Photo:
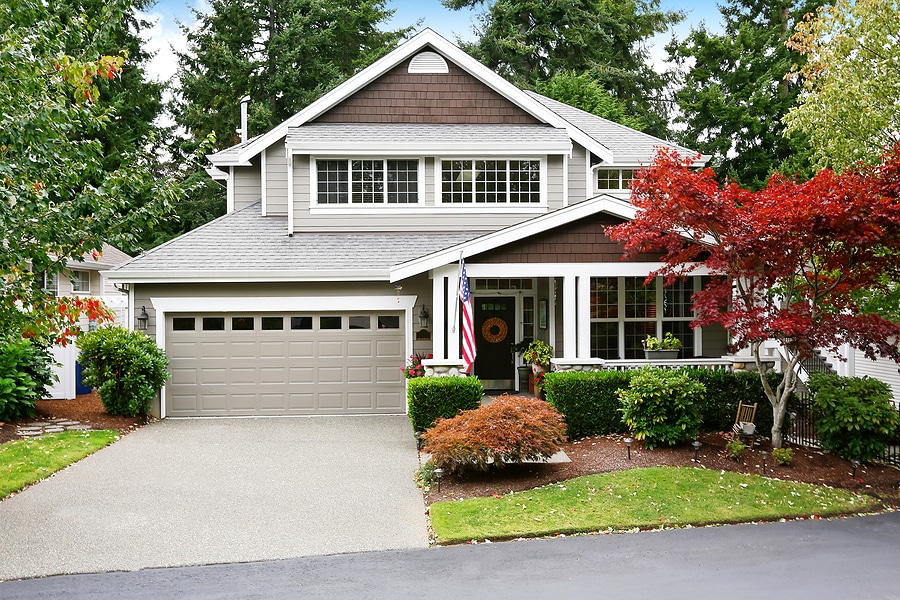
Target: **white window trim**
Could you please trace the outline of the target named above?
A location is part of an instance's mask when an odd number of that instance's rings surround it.
[[[329,212],[338,212],[344,214],[369,214],[373,211],[384,210],[392,213],[403,212],[418,212],[419,208],[425,205],[425,156],[397,156],[393,155],[377,156],[365,155],[367,156],[347,155],[336,156],[326,155],[309,155],[310,209],[312,214],[321,214]],[[394,160],[406,161],[417,160],[418,201],[414,203],[404,203],[390,204],[386,202],[387,190],[387,183],[385,179],[385,202],[379,203],[355,203],[351,201],[345,204],[323,204],[318,203],[317,178],[317,160],[344,161],[348,162],[348,177],[352,177],[349,162],[355,160],[383,160],[387,170],[387,161]],[[352,184],[352,180],[348,178],[348,184]]]
[[[481,213],[490,212],[493,208],[495,212],[510,213],[522,212],[527,213],[533,212],[537,209],[546,209],[548,205],[548,155],[531,155],[527,156],[509,155],[495,155],[491,156],[479,155],[467,155],[465,156],[435,156],[434,161],[434,202],[436,207],[448,208],[453,211],[469,211]],[[511,202],[491,203],[480,203],[470,202],[460,203],[444,202],[442,195],[442,164],[444,160],[474,161],[485,160],[496,161],[501,160],[508,161],[539,161],[539,203],[515,203]]]
[[[82,294],[89,295],[91,292],[91,282],[90,271],[77,269],[71,269],[72,276],[70,279],[72,287],[72,294]],[[86,275],[87,289],[76,289],[76,284],[79,280],[80,273]]]
[[[610,171],[615,170],[619,171],[619,184],[622,185],[621,171],[626,170],[637,171],[644,167],[641,165],[614,165],[602,162],[590,167],[589,175],[590,179],[590,189],[593,189],[594,195],[601,194],[608,194],[616,196],[630,196],[631,192],[630,187],[621,187],[617,189],[600,189],[598,183],[598,171]]]

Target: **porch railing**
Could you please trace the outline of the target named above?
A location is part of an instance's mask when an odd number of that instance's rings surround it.
[[[630,360],[606,360],[604,367],[605,369],[622,371],[640,369],[649,366],[657,368],[676,369],[687,367],[701,369],[724,370],[732,370],[733,361],[725,358],[693,358],[691,359],[657,360],[642,360],[638,359]]]

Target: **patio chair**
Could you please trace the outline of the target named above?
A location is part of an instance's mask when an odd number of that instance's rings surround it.
[[[758,404],[746,405],[739,401],[735,422],[733,428],[733,439],[749,439],[749,445],[753,446],[756,434],[755,416]]]

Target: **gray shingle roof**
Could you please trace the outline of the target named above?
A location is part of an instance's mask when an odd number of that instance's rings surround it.
[[[246,208],[230,213],[147,252],[110,272],[113,278],[128,281],[127,277],[163,273],[166,279],[177,278],[179,274],[203,273],[198,278],[233,277],[240,273],[251,273],[253,277],[263,279],[268,275],[289,278],[294,274],[297,280],[318,275],[339,279],[341,271],[346,271],[350,279],[357,278],[360,271],[372,271],[376,277],[387,276],[391,266],[482,236],[487,232],[371,232],[297,233],[288,238],[286,217],[261,217],[260,202]]]
[[[288,129],[287,145],[293,147],[319,147],[327,145],[338,145],[345,147],[360,143],[377,144],[383,147],[393,148],[411,143],[422,151],[435,150],[456,146],[464,146],[477,152],[478,148],[536,144],[544,146],[567,147],[570,143],[567,131],[545,125],[441,124],[366,123],[312,123]]]
[[[618,163],[636,159],[647,163],[651,162],[655,154],[655,148],[659,146],[673,147],[687,155],[696,153],[694,151],[595,115],[531,91],[524,91],[531,97],[612,152]]]

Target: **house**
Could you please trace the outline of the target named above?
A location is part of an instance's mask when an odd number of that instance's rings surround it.
[[[272,130],[210,156],[211,174],[227,187],[227,215],[137,257],[109,273],[109,280],[129,286],[130,326],[135,327],[137,314],[146,311],[147,331],[168,354],[172,376],[153,411],[160,416],[334,414],[388,414],[406,411],[405,382],[400,369],[412,353],[433,354],[426,363],[433,374],[457,373],[461,365],[458,299],[460,260],[464,258],[473,296],[477,355],[474,371],[488,389],[515,389],[519,384],[512,344],[524,339],[542,338],[554,345],[556,368],[594,368],[605,361],[642,359],[641,339],[671,331],[684,342],[683,357],[719,357],[726,352],[727,336],[720,327],[691,328],[690,295],[700,287],[704,273],[670,287],[643,284],[660,257],[647,255],[623,263],[621,248],[604,236],[603,227],[634,217],[627,186],[635,169],[650,163],[658,146],[672,144],[514,86],[428,28]]]
[[[79,296],[100,298],[115,314],[115,324],[125,324],[128,314],[127,297],[110,282],[106,281],[103,276],[105,272],[132,259],[129,255],[108,244],[103,244],[101,251],[96,259],[86,253],[79,260],[68,260],[67,268],[57,275],[43,274],[43,287],[55,297]],[[91,390],[80,387],[80,367],[77,362],[78,352],[76,345],[70,344],[64,347],[54,345],[51,350],[55,364],[52,367],[56,382],[48,389],[50,399],[74,399],[77,393],[85,393]],[[88,330],[92,325],[85,316],[78,322],[82,330]]]

